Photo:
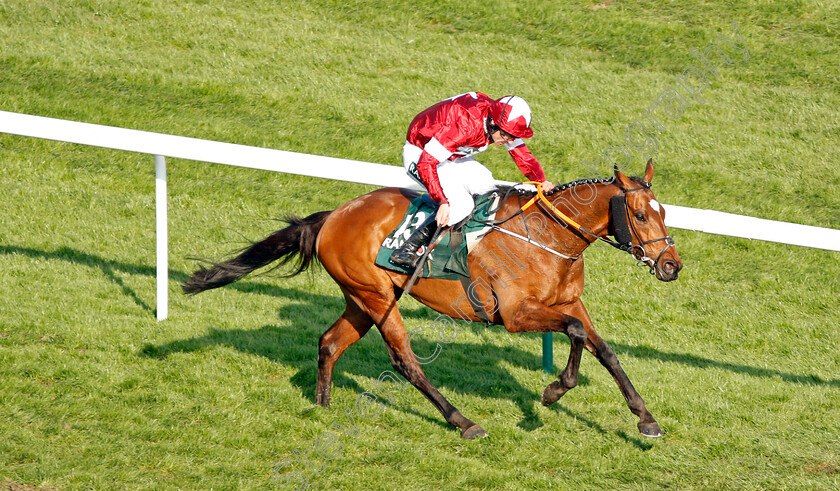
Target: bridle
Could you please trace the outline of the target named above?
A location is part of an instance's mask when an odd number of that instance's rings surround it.
[[[535,203],[539,203],[552,212],[552,214],[579,232],[585,234],[630,254],[635,258],[638,266],[649,266],[651,274],[656,274],[659,267],[659,261],[665,252],[676,244],[670,235],[646,241],[642,240],[631,219],[629,206],[626,201],[626,195],[632,192],[649,189],[651,184],[644,184],[638,188],[625,189],[617,185],[622,193],[610,199],[610,223],[613,229],[612,234],[616,240],[600,236],[590,231],[559,210],[549,201],[537,182],[529,181],[523,184],[534,184],[538,193],[521,207],[520,212],[524,211]],[[664,240],[666,245],[655,259],[648,256],[645,246]],[[638,245],[633,244],[634,238]]]
[[[620,187],[621,194],[615,196],[610,199],[610,221],[612,225],[615,241],[600,237],[599,239],[608,243],[614,247],[629,253],[637,260],[637,266],[649,266],[651,274],[655,274],[659,266],[659,261],[664,253],[675,244],[671,236],[667,236],[646,241],[642,241],[640,236],[630,216],[630,210],[626,200],[626,194],[635,191],[650,189],[650,184],[644,184],[640,187],[626,190]],[[648,256],[645,246],[659,241],[665,241],[666,245],[655,259]],[[634,238],[638,245],[632,243]]]

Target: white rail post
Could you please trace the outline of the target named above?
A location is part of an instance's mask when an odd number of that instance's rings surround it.
[[[156,199],[156,256],[157,272],[156,276],[157,292],[157,320],[165,320],[168,316],[168,231],[167,208],[167,187],[166,162],[163,156],[155,155]]]

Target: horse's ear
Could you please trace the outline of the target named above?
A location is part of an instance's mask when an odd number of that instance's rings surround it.
[[[649,159],[646,165],[646,170],[644,175],[643,180],[646,184],[650,185],[651,182],[654,174],[654,170],[652,162],[652,158],[650,159]]]
[[[616,181],[622,189],[630,189],[636,187],[631,180],[614,164],[614,172]]]

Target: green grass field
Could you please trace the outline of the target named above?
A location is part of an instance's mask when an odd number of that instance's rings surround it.
[[[338,289],[321,269],[286,281],[266,274],[193,297],[182,296],[177,283],[197,267],[191,256],[216,258],[278,228],[277,217],[334,208],[373,187],[176,160],[169,161],[171,302],[169,320],[155,321],[153,160],[146,156],[0,134],[0,489],[273,489],[272,470],[284,460],[309,458],[281,469],[279,480],[306,474],[309,489],[833,489],[840,487],[840,254],[671,229],[686,267],[677,282],[662,284],[612,249],[596,245],[588,250],[586,305],[666,435],[658,440],[641,437],[614,381],[593,357],[584,354],[580,385],[549,409],[539,405],[540,394],[553,377],[540,371],[540,335],[511,335],[501,327],[468,326],[424,371],[450,401],[489,432],[489,438],[464,442],[417,390],[390,384],[395,400],[370,420],[357,417],[354,436],[332,430],[390,364],[381,336],[374,330],[348,351],[337,365],[331,410],[314,405],[318,337],[344,309]],[[439,100],[468,90],[524,96],[534,111],[535,138],[528,144],[556,183],[587,176],[583,161],[597,159],[696,60],[689,51],[717,42],[733,59],[706,86],[703,105],[691,102],[657,134],[655,191],[662,202],[840,229],[840,6],[837,2],[801,1],[560,2],[310,1],[88,1],[0,0],[0,110],[24,113],[279,149],[398,165],[406,127],[416,112]],[[505,152],[490,150],[479,158],[502,180],[522,179]],[[424,325],[436,315],[410,298],[400,302],[408,327]],[[732,38],[735,20],[751,58],[715,40],[720,34]],[[328,461],[313,450],[328,429],[340,437],[320,447],[339,455]],[[555,366],[564,366],[569,342],[555,336]],[[412,344],[419,353],[431,353],[435,339],[419,336]],[[628,170],[639,175],[644,167],[637,151]]]

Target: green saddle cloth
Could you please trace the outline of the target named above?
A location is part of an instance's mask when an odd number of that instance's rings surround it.
[[[492,229],[478,220],[486,221],[494,219],[499,197],[498,193],[492,192],[477,197],[475,200],[477,204],[473,214],[459,227],[465,237],[454,252],[450,243],[452,233],[447,233],[430,254],[425,263],[422,278],[428,278],[458,280],[460,276],[470,277],[467,262],[469,250],[468,244],[474,243]],[[412,200],[404,217],[397,228],[385,238],[379,250],[375,263],[384,268],[410,275],[413,271],[390,263],[389,258],[393,251],[403,244],[419,226],[425,222],[426,218],[436,213],[438,205],[425,194]]]

